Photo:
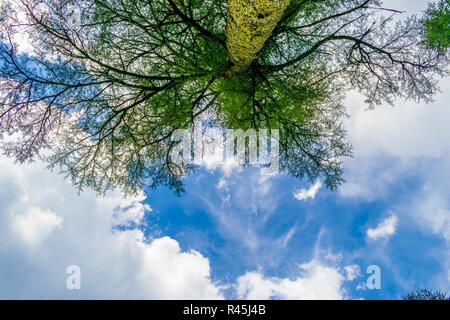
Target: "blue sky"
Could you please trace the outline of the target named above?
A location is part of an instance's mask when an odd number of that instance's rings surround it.
[[[185,179],[187,192],[178,198],[167,189],[145,190],[138,197],[124,198],[119,192],[112,192],[102,199],[89,190],[78,195],[72,186],[60,176],[45,169],[43,164],[19,165],[2,156],[0,162],[0,298],[175,298],[386,299],[396,299],[414,289],[425,287],[450,291],[450,157],[449,120],[450,80],[441,81],[441,93],[431,105],[400,101],[394,106],[380,106],[370,112],[358,93],[350,93],[347,100],[349,117],[346,121],[348,136],[354,147],[354,158],[345,160],[345,183],[334,193],[317,183],[315,187],[308,181],[299,181],[283,175],[262,176],[257,168],[227,170],[223,168],[203,169]],[[82,290],[66,290],[66,268],[70,265],[81,266]],[[428,1],[392,1],[384,1],[385,6],[416,13],[425,8]],[[378,265],[381,271],[381,290],[371,290],[365,287],[369,265]],[[310,190],[309,197],[300,197],[301,189]]]

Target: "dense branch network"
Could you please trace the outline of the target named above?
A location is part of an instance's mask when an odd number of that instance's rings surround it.
[[[46,148],[51,150],[48,160],[65,171],[80,188],[88,186],[102,192],[119,185],[127,192],[134,192],[144,186],[168,185],[178,192],[184,190],[180,179],[196,167],[189,165],[181,166],[171,161],[170,152],[176,143],[170,137],[176,129],[192,126],[199,120],[209,119],[216,125],[228,128],[280,129],[280,166],[283,171],[300,178],[306,175],[312,180],[322,175],[329,188],[336,188],[342,180],[341,158],[351,154],[341,123],[345,110],[342,102],[348,89],[356,88],[366,95],[368,103],[392,102],[398,97],[429,101],[436,90],[435,75],[445,76],[449,56],[421,45],[421,21],[413,17],[390,27],[393,11],[381,7],[379,0],[297,0],[276,2],[283,6],[275,27],[267,29],[265,39],[242,68],[227,73],[238,59],[229,53],[243,51],[234,40],[243,36],[227,29],[230,25],[228,8],[241,2],[234,0],[225,1],[169,0],[21,0],[19,4],[9,4],[2,9],[0,56],[1,99],[0,112],[0,133],[3,138],[20,132],[19,141],[4,143],[6,152],[21,161],[31,160]],[[23,29],[32,39],[33,53],[19,53],[16,33]],[[251,10],[253,15],[265,18],[260,5]],[[255,23],[242,20],[250,28]]]

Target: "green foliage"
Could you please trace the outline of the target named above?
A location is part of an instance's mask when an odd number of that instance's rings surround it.
[[[402,297],[403,300],[450,300],[450,296],[447,295],[447,293],[439,290],[434,291],[427,289],[420,289],[413,291],[405,296]]]
[[[342,158],[352,155],[342,124],[345,114],[344,100],[346,92],[355,89],[366,95],[369,106],[402,98],[430,101],[436,90],[436,76],[447,76],[448,56],[437,50],[419,44],[423,37],[423,21],[411,18],[391,26],[389,17],[378,13],[388,12],[378,0],[292,0],[268,38],[251,53],[251,64],[239,72],[229,72],[231,63],[227,46],[228,0],[22,0],[19,5],[23,13],[16,12],[15,6],[3,6],[4,17],[0,22],[0,139],[15,133],[22,133],[21,140],[3,144],[4,152],[22,162],[41,156],[43,149],[48,149],[50,164],[64,171],[79,188],[90,187],[100,192],[119,186],[127,193],[137,192],[141,187],[167,185],[179,194],[183,189],[182,178],[196,168],[188,164],[181,166],[171,161],[170,153],[176,143],[170,137],[175,130],[192,126],[198,119],[208,119],[217,126],[238,129],[278,129],[280,133],[280,169],[284,172],[300,179],[306,177],[312,181],[321,176],[329,188],[334,189],[342,182]],[[23,26],[31,38],[35,55],[20,55],[13,35]],[[429,10],[431,34],[436,34],[435,29],[447,20]],[[78,8],[81,20],[75,25],[69,23],[68,6]]]
[[[425,13],[423,20],[426,38],[425,42],[428,47],[432,49],[436,49],[440,51],[445,51],[449,48],[450,44],[450,2],[447,0],[440,0],[440,2],[430,4],[428,9]]]

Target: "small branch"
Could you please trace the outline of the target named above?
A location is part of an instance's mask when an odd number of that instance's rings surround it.
[[[366,7],[369,9],[380,10],[384,11],[388,11],[396,13],[405,13],[405,11],[401,11],[393,9],[386,8],[376,7]]]

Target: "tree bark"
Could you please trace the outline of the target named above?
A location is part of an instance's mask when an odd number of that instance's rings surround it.
[[[228,11],[226,31],[227,42],[226,40],[229,59],[229,66],[224,74],[229,77],[246,71],[257,56],[279,21],[291,0],[228,0]]]

